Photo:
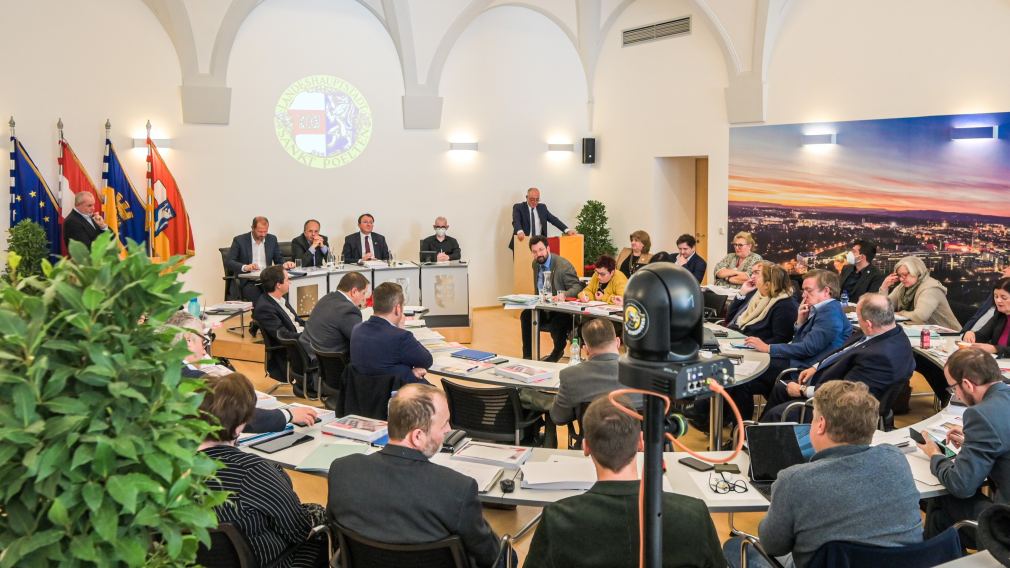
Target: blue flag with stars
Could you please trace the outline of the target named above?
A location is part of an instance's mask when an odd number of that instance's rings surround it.
[[[147,214],[143,199],[139,196],[126,174],[111,141],[107,138],[102,178],[105,186],[112,189],[112,197],[118,222],[118,233],[123,245],[127,245],[127,238],[147,247],[149,233],[146,226]],[[108,222],[111,216],[107,213],[105,217]]]
[[[11,140],[13,149],[11,153],[10,188],[11,201],[10,206],[10,226],[14,227],[17,223],[27,219],[39,224],[44,230],[49,241],[51,261],[55,262],[61,255],[61,227],[63,219],[59,203],[43,179],[36,166],[22,145],[16,138],[12,136]]]

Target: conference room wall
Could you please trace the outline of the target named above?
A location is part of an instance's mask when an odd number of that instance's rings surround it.
[[[547,154],[547,141],[577,141],[587,129],[585,80],[573,46],[555,24],[534,11],[512,7],[495,8],[475,20],[455,43],[443,73],[440,92],[446,101],[441,130],[404,131],[400,105],[404,87],[393,44],[379,22],[358,3],[317,0],[270,1],[257,8],[244,23],[232,51],[228,80],[232,93],[231,122],[225,126],[182,124],[178,94],[179,70],[170,41],[146,7],[134,0],[113,0],[98,7],[76,7],[55,35],[61,44],[33,42],[31,61],[19,62],[6,77],[26,89],[5,94],[0,110],[19,115],[19,130],[46,179],[55,185],[55,119],[61,113],[68,126],[67,134],[94,179],[100,179],[101,125],[107,115],[113,120],[115,137],[134,183],[143,186],[144,152],[128,150],[128,137],[142,135],[144,121],[151,117],[156,135],[171,138],[174,148],[163,153],[182,189],[192,220],[198,253],[184,277],[190,287],[206,292],[209,303],[222,298],[221,263],[217,249],[248,228],[252,216],[265,213],[272,219],[271,231],[285,241],[300,233],[303,219],[316,216],[336,247],[354,229],[356,215],[368,210],[376,216],[376,231],[385,234],[397,258],[416,259],[418,239],[430,234],[434,216],[445,214],[471,263],[471,306],[488,305],[511,287],[511,254],[505,246],[510,230],[510,208],[532,184],[540,187],[553,212],[574,226],[576,213],[586,199],[589,170],[573,153]],[[339,169],[317,170],[298,164],[283,151],[275,136],[272,116],[280,93],[296,79],[316,73],[334,74],[351,82],[369,99],[375,123],[371,141],[359,159]],[[51,27],[44,8],[14,10],[12,21],[25,22],[0,41],[9,53]],[[448,152],[448,140],[471,137],[481,143],[479,153]],[[99,70],[110,61],[123,75],[102,75]],[[106,26],[119,30],[111,40],[97,33]],[[92,84],[102,76],[102,92],[77,86]],[[52,1],[48,7],[50,15],[68,3]],[[99,45],[113,53],[103,62]]]

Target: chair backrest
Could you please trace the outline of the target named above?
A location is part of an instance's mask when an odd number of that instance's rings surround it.
[[[829,542],[819,548],[808,565],[809,568],[867,568],[900,566],[904,568],[926,568],[935,566],[962,557],[962,551],[957,529],[952,527],[932,538],[925,541],[909,545],[894,547],[884,547],[848,542]]]
[[[582,441],[584,437],[584,431],[581,422],[590,402],[584,402],[579,404],[575,411],[575,418],[568,426],[568,449],[573,450],[582,450]]]
[[[200,565],[210,568],[240,568],[253,567],[258,565],[245,537],[235,526],[228,523],[222,523],[215,529],[209,529],[211,544],[209,548],[200,543],[195,561]]]
[[[271,354],[276,351],[287,350],[287,347],[279,343],[278,339],[274,337],[260,326],[264,349],[264,374],[269,376],[269,362],[271,358]],[[289,377],[286,376],[282,377],[271,377],[277,380],[284,382],[289,382]],[[251,319],[251,325],[258,325],[255,319]]]
[[[299,377],[303,377],[308,366],[308,358],[298,340],[298,334],[285,329],[279,329],[277,336],[277,342],[285,347],[287,351],[290,372]],[[268,335],[264,330],[264,336]]]
[[[227,263],[227,258],[230,251],[230,247],[219,248],[220,255],[221,254],[224,278],[224,297],[226,301],[241,299],[236,296],[233,285],[234,285],[233,275],[229,270]]]
[[[292,241],[279,241],[278,244],[282,256],[285,261],[293,261]]]
[[[716,316],[721,317],[725,314],[728,296],[718,294],[709,290],[703,291],[704,308],[709,308],[715,311]]]
[[[470,568],[460,537],[452,536],[432,543],[414,544],[392,544],[379,542],[365,537],[337,524],[335,527],[339,548],[340,565],[345,568]]]
[[[345,376],[344,388],[340,392],[338,406],[343,409],[343,415],[352,414],[382,420],[388,420],[388,408],[391,392],[399,389],[403,383],[401,379],[393,375],[366,375],[358,372],[351,363]]]
[[[950,399],[950,394],[947,390],[947,383],[943,371],[943,366],[939,363],[913,349],[913,354],[915,365],[915,370],[923,375],[927,382],[930,386],[938,400],[941,407],[946,406]]]
[[[445,392],[450,412],[450,423],[453,428],[465,430],[470,437],[485,440],[514,442],[522,414],[518,390],[514,387],[477,388],[464,386],[444,379],[442,385]]]
[[[909,384],[909,379],[899,381],[890,386],[879,398],[879,414],[882,423],[885,427],[884,429],[891,429],[888,425],[893,423],[893,406],[898,397]]]
[[[313,348],[317,358],[321,375],[324,381],[338,390],[342,390],[343,386],[345,370],[349,364],[349,358],[347,352],[332,352],[320,350],[314,347]]]

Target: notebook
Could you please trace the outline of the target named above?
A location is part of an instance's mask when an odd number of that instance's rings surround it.
[[[810,439],[810,424],[772,423],[747,426],[746,436],[750,457],[750,465],[749,476],[754,487],[767,498],[770,494],[770,487],[782,470],[795,465],[808,462],[815,452]]]

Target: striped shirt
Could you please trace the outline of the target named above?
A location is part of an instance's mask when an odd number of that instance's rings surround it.
[[[289,476],[276,466],[257,456],[243,452],[232,446],[220,445],[201,450],[224,465],[208,483],[211,489],[229,491],[229,500],[215,509],[219,522],[233,524],[244,534],[254,555],[260,564],[265,565],[271,562],[293,545],[304,543],[312,527],[312,520],[295,493]],[[297,554],[282,566],[298,566]]]

